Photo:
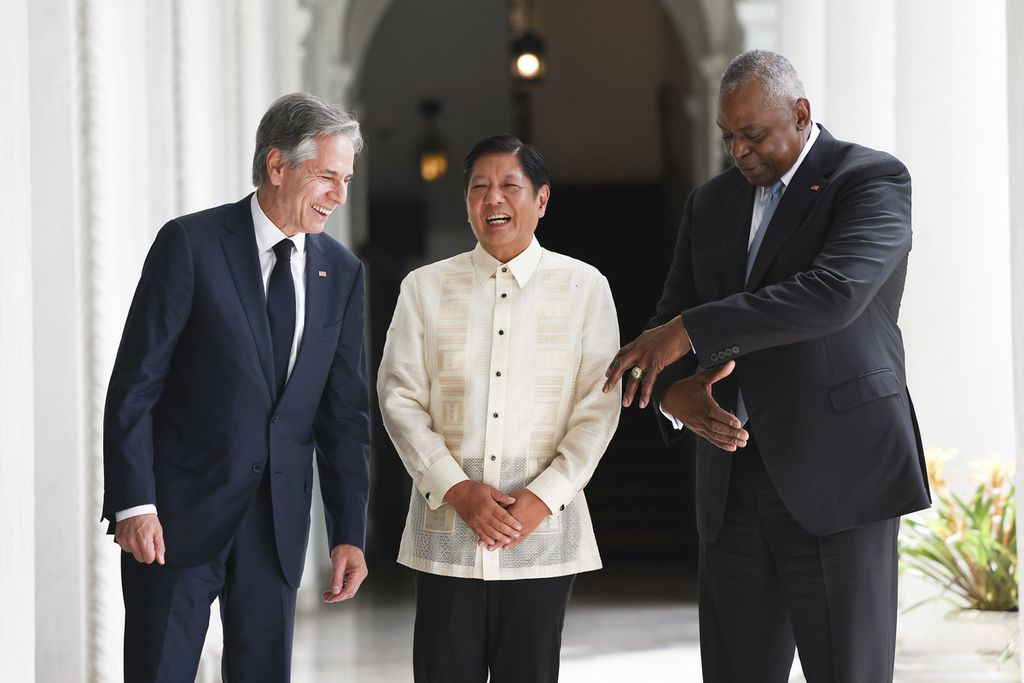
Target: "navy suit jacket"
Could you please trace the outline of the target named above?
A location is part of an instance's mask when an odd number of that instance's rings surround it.
[[[735,359],[735,371],[712,388],[716,401],[727,410],[735,410],[738,386],[749,414],[748,428],[755,437],[766,467],[785,504],[802,527],[815,534],[827,534],[921,509],[930,505],[920,434],[906,383],[904,350],[898,319],[911,245],[911,180],[905,166],[891,155],[835,139],[824,129],[794,175],[774,213],[746,284],[743,277],[755,190],[734,167],[695,189],[687,200],[672,263],[652,326],[681,314],[695,350],[667,369],[657,381],[656,396],[672,381]],[[725,505],[732,455],[701,439],[696,439],[697,526],[707,541],[717,538]],[[670,441],[682,435],[668,431],[659,415],[659,422]]]
[[[104,416],[104,517],[113,523],[116,511],[147,503],[155,504],[163,527],[168,564],[190,567],[209,561],[228,545],[264,475],[270,477],[276,547],[283,574],[296,587],[301,577],[310,521],[313,455],[315,450],[330,547],[343,543],[364,547],[369,483],[369,416],[363,340],[364,272],[361,262],[327,234],[306,236],[306,295],[304,332],[292,373],[281,396],[276,395],[270,332],[249,196],[241,201],[171,220],[160,230],[149,253],[127,319],[109,385]]]

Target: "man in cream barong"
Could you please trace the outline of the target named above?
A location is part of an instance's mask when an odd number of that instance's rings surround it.
[[[583,491],[618,425],[619,395],[602,393],[604,371],[619,345],[617,317],[607,281],[592,265],[543,249],[533,234],[550,198],[550,180],[541,154],[512,136],[502,135],[480,140],[466,158],[464,173],[467,215],[478,243],[473,250],[413,271],[403,282],[378,374],[378,393],[385,426],[415,484],[398,560],[416,572],[417,608],[414,641],[414,670],[416,683],[439,682],[544,683],[557,681],[562,625],[575,574],[600,568],[601,562]]]

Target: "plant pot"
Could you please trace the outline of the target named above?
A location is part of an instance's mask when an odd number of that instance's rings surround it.
[[[991,670],[1010,671],[1019,671],[1020,665],[1018,648],[1020,631],[1019,626],[1019,612],[1001,611],[987,611],[966,609],[953,611],[946,614],[946,620],[967,625],[973,637],[974,651],[984,660],[985,666]]]

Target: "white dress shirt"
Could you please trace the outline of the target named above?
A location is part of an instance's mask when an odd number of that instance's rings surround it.
[[[265,297],[269,280],[277,260],[273,247],[279,242],[284,239],[291,239],[295,247],[290,262],[294,285],[296,305],[295,329],[289,359],[288,374],[289,378],[294,365],[304,329],[305,281],[305,234],[300,232],[289,238],[266,216],[259,204],[256,192],[251,197],[251,210],[260,262]],[[115,518],[117,522],[134,516],[157,513],[155,504],[146,504],[115,512]]]
[[[398,562],[417,570],[446,576],[500,580],[562,576],[599,568],[601,563],[583,491],[618,424],[620,392],[603,393],[604,371],[619,347],[617,317],[607,280],[594,268],[582,262],[544,249],[535,239],[525,251],[504,265],[481,248],[415,270],[404,279],[386,342],[377,385],[384,424],[414,484]],[[450,487],[467,479],[483,482],[507,493],[526,486],[553,511],[528,538],[514,548],[489,551],[479,546],[477,536],[443,499]]]
[[[748,237],[748,250],[755,237],[762,218],[770,189],[770,186],[759,186],[755,193],[755,198]],[[782,194],[784,194],[796,172],[809,152],[819,135],[819,127],[811,121],[809,136],[793,166],[780,178],[783,184]],[[667,412],[659,401],[659,410],[671,423],[674,429],[679,430],[684,428],[684,424],[674,416]]]

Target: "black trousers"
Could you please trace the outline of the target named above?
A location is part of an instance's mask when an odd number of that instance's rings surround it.
[[[888,519],[822,537],[804,531],[785,507],[752,440],[734,456],[726,508],[720,536],[713,542],[701,541],[699,567],[699,612],[702,665],[705,683],[784,683],[788,681],[796,646],[807,683],[891,683],[893,674],[897,601],[897,538],[900,519]]]
[[[257,493],[230,544],[210,563],[190,568],[139,564],[127,553],[122,554],[122,586],[126,613],[125,626],[124,662],[126,683],[194,683],[209,622],[210,605],[219,596],[224,636],[222,671],[224,683],[287,683],[290,679],[291,657],[296,591],[289,586],[280,568],[275,546],[268,474],[264,476]]]
[[[490,672],[490,683],[556,683],[558,679],[562,627],[575,576],[505,581],[488,581],[440,576],[416,571],[416,614],[414,636],[414,679],[416,683],[486,683]]]

